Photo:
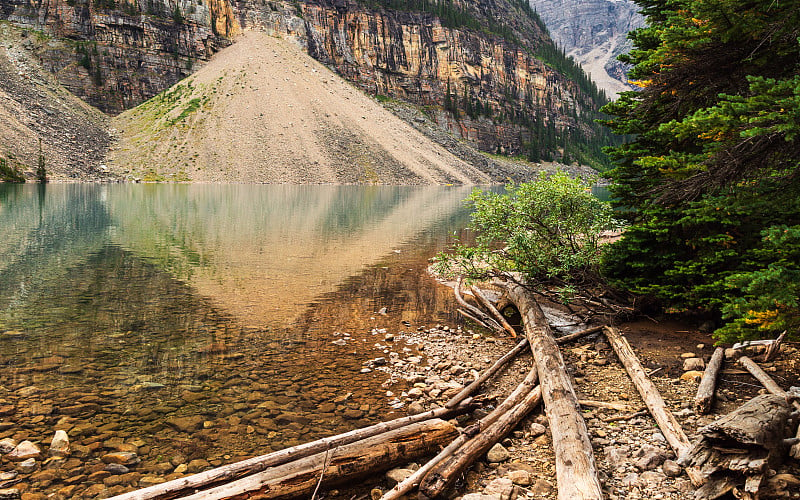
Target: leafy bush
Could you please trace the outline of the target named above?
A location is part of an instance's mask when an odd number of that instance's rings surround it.
[[[452,253],[441,253],[437,259],[437,270],[445,275],[464,274],[470,278],[477,279],[520,273],[530,287],[541,291],[553,289],[560,300],[567,300],[576,291],[599,283],[599,258],[600,232],[620,226],[613,216],[611,206],[593,196],[587,183],[560,172],[549,176],[543,173],[537,181],[507,186],[504,194],[475,190],[467,200],[475,207],[471,227],[476,233],[475,245],[457,245]]]

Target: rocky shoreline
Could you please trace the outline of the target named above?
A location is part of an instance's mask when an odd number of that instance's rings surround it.
[[[561,348],[581,400],[589,400],[582,410],[589,428],[600,476],[607,498],[615,500],[691,498],[694,489],[652,417],[645,410],[642,400],[602,334],[595,334]],[[410,414],[442,405],[465,384],[477,377],[478,372],[512,348],[516,342],[508,338],[489,337],[437,324],[434,328],[386,336],[393,342],[402,341],[416,346],[426,357],[427,365],[417,357],[404,358],[384,345],[380,346],[389,357],[378,357],[365,363],[365,369],[384,371],[390,380],[406,380],[412,388],[398,395],[390,390],[386,392],[397,406],[404,404]],[[554,459],[547,419],[539,408],[526,418],[512,433],[477,462],[447,494],[447,498],[462,498],[466,500],[503,500],[521,498],[556,499]],[[655,372],[652,378],[673,413],[689,436],[763,391],[739,370],[729,368],[722,377],[716,410],[710,415],[697,415],[692,408],[701,370],[713,349],[707,335],[683,330],[685,348],[673,342],[657,353],[643,344],[645,363]],[[481,391],[501,401],[531,368],[531,358],[527,353],[519,356]],[[788,382],[797,381],[797,346],[784,346],[782,358],[764,366]],[[371,490],[374,499],[421,465],[409,464],[388,472],[383,482]],[[643,335],[650,335],[647,324],[635,323],[621,328],[630,332],[634,348]],[[798,463],[789,462],[776,472],[798,474]],[[593,407],[592,402],[611,403],[615,408]],[[476,417],[486,415],[485,410],[478,410]]]
[[[215,419],[207,416],[171,416],[147,432],[195,436],[184,440],[187,452],[152,459],[153,443],[120,431],[114,416],[92,419],[107,403],[89,395],[73,399],[70,405],[58,405],[60,417],[46,440],[40,437],[55,408],[39,401],[36,386],[25,386],[0,399],[0,412],[6,418],[25,410],[24,422],[0,422],[0,447],[4,472],[0,473],[0,497],[39,500],[47,498],[103,498],[177,478],[237,460],[237,453],[196,455],[190,451],[212,433],[232,432],[246,435],[297,433],[283,445],[290,446],[313,438],[301,430],[314,424],[282,409],[259,405],[229,397]],[[680,499],[690,497],[692,488],[657,426],[644,410],[638,394],[602,335],[596,334],[561,347],[581,400],[613,403],[612,410],[588,403],[584,408],[600,475],[609,499]],[[372,347],[360,352],[351,369],[358,375],[383,382],[385,404],[398,414],[415,413],[441,405],[517,343],[513,338],[489,336],[456,326],[413,327],[405,324],[396,329],[376,327],[352,336],[333,331],[329,340],[331,346],[341,347],[373,341]],[[519,498],[556,499],[556,476],[547,419],[538,409],[470,469],[446,496],[471,500],[501,500]],[[691,368],[710,355],[710,343],[692,344],[691,354],[671,338],[656,350],[648,342],[655,340],[647,323],[621,325],[645,363],[655,373],[653,379],[688,435],[758,393],[758,387],[733,369],[723,376],[716,412],[708,416],[697,416],[690,407],[698,384]],[[349,393],[320,403],[317,410],[340,415],[354,425],[385,419],[377,406],[349,399]],[[522,353],[481,389],[482,397],[501,401],[532,367],[529,353]],[[406,464],[353,490],[345,486],[321,494],[332,499],[384,492],[420,464]],[[786,344],[779,359],[765,368],[784,381],[796,380],[798,347]],[[53,356],[31,367],[35,374],[70,368]],[[204,402],[204,387],[183,387],[181,399]],[[142,381],[136,389],[141,395],[157,395],[165,385]],[[226,350],[221,343],[210,347],[233,363],[245,355]],[[706,337],[695,331],[678,333],[686,342]],[[797,463],[790,463],[779,472],[797,473]],[[681,325],[656,325],[661,329],[676,329]],[[485,415],[489,407],[477,411],[474,417]]]

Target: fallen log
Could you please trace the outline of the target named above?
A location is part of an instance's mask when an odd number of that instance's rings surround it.
[[[769,362],[773,360],[778,355],[780,351],[780,347],[786,335],[787,331],[783,331],[775,340],[775,341],[768,346],[766,351],[763,357],[763,362]]]
[[[603,497],[587,427],[581,414],[576,395],[562,357],[542,309],[527,289],[517,283],[506,283],[505,287],[510,300],[515,303],[522,316],[525,330],[538,371],[545,409],[550,425],[555,456],[558,488],[558,498],[562,500],[599,499]]]
[[[471,286],[470,289],[476,298],[491,314],[506,331],[510,334],[512,338],[516,338],[517,334],[513,327],[510,325],[506,319],[483,293],[476,286]]]
[[[632,412],[637,410],[626,404],[617,402],[608,402],[589,400],[579,400],[578,402],[580,406],[590,407],[620,411],[625,411]]]
[[[306,496],[313,492],[322,474],[321,484],[326,487],[354,480],[419,458],[429,454],[457,436],[458,432],[452,424],[438,419],[434,419],[411,425],[349,444],[265,470],[216,487],[183,497],[184,500],[215,500],[250,497],[256,495],[261,500]]]
[[[556,338],[556,343],[562,344],[602,330],[603,330],[604,326],[600,325],[569,334]]]
[[[699,439],[681,460],[681,465],[693,468],[700,483],[694,499],[715,499],[733,490],[739,498],[758,498],[770,468],[774,468],[779,464],[785,448],[783,444],[791,411],[789,404],[784,397],[769,394],[756,397],[727,415],[698,430]]]
[[[676,455],[680,458],[690,447],[690,442],[674,415],[667,409],[664,401],[655,385],[650,379],[627,340],[621,335],[617,329],[605,326],[604,331],[612,347],[625,368],[651,414]]]
[[[470,411],[473,407],[469,402],[465,402],[453,409],[439,408],[425,412],[380,423],[367,427],[277,451],[266,455],[259,456],[192,475],[116,496],[113,500],[160,500],[176,498],[191,493],[196,490],[206,488],[253,474],[280,465],[388,432],[424,421],[439,418],[449,418]]]
[[[490,426],[521,402],[526,395],[532,391],[538,378],[538,371],[534,368],[506,399],[490,413],[468,428],[455,440],[436,456],[415,472],[383,495],[381,500],[396,500],[419,485],[422,479],[441,462],[457,452],[462,456],[469,456],[472,460],[465,458],[459,461],[466,469],[484,450],[478,449],[476,454],[467,454],[461,447],[480,432],[490,432]],[[461,470],[456,470],[455,474],[450,475],[454,476],[460,474]],[[523,341],[518,345],[527,345],[527,341]],[[501,439],[505,436],[498,436],[495,441]],[[432,474],[441,477],[441,472]]]
[[[492,330],[499,333],[504,331],[502,326],[480,309],[468,303],[461,294],[461,285],[463,280],[463,276],[458,276],[454,289],[454,295],[457,301],[466,311],[473,321],[476,321],[488,329]]]
[[[717,377],[723,362],[724,350],[722,347],[717,347],[712,355],[711,359],[706,367],[695,398],[695,408],[698,414],[705,414],[709,412],[713,403]]]
[[[748,371],[772,394],[784,397],[789,399],[789,394],[783,389],[759,366],[751,359],[745,355],[739,358],[739,363]],[[790,454],[794,459],[800,459],[800,444],[796,444],[791,447]],[[800,403],[795,399],[792,403],[795,409],[800,410]],[[795,436],[800,438],[800,426],[798,426]]]
[[[419,486],[419,499],[425,499],[436,498],[451,484],[460,476],[462,472],[480,456],[486,452],[497,442],[513,430],[516,425],[540,402],[542,394],[541,387],[537,387],[526,394],[523,400],[509,411],[505,412],[495,421],[461,446],[449,459],[441,463],[424,478]]]
[[[521,341],[511,350],[499,359],[473,382],[468,385],[446,403],[444,408],[453,408],[469,396],[483,384],[487,380],[503,367],[509,361],[515,357],[527,347],[528,343],[527,337]]]

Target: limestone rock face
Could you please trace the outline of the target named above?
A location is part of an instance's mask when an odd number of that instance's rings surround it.
[[[575,83],[554,70],[535,55],[543,44],[552,43],[537,19],[512,0],[480,0],[454,4],[463,6],[481,27],[502,21],[495,33],[504,32],[504,37],[474,29],[448,27],[433,15],[372,7],[350,0],[308,0],[297,2],[274,0],[123,0],[112,9],[66,0],[0,0],[0,17],[20,26],[46,32],[54,41],[36,52],[41,61],[67,89],[104,111],[114,114],[139,104],[189,75],[221,48],[231,44],[242,30],[253,29],[296,39],[314,57],[329,66],[370,94],[394,97],[422,105],[433,105],[431,111],[438,124],[488,152],[519,153],[530,138],[530,121],[559,130],[578,129],[591,135],[590,126],[578,118],[599,105]],[[449,103],[462,111],[458,119],[441,108]]]
[[[543,19],[553,39],[568,55],[572,55],[602,88],[611,94],[630,89],[625,76],[627,68],[615,58],[619,55],[630,50],[631,46],[626,37],[629,31],[643,26],[645,20],[638,12],[639,7],[631,0],[531,0],[531,4]]]

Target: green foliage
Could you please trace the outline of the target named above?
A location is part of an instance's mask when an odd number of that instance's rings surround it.
[[[790,254],[796,246],[795,233],[789,228],[782,239],[777,232],[800,224],[800,36],[800,0],[773,2],[769,0],[640,0],[649,24],[631,35],[635,49],[623,59],[635,65],[628,76],[638,81],[643,91],[624,93],[621,98],[603,109],[614,117],[607,122],[617,134],[632,136],[632,141],[608,151],[617,166],[609,173],[615,182],[612,189],[622,205],[633,208],[634,227],[604,255],[604,272],[619,285],[657,297],[674,310],[702,310],[727,323],[716,334],[726,340],[766,335],[784,327],[796,336],[800,315],[797,306],[796,268],[783,262],[773,243],[780,240]]]
[[[0,156],[0,182],[15,183],[25,183],[25,178],[18,166],[14,162]]]
[[[48,180],[45,162],[45,156],[42,149],[42,143],[40,138],[39,143],[39,150],[37,164],[37,168],[35,174],[38,182],[47,184]]]
[[[599,248],[599,236],[602,231],[617,227],[610,205],[592,196],[588,184],[559,172],[549,177],[543,173],[537,181],[507,186],[504,194],[475,190],[468,200],[474,207],[471,227],[476,233],[475,245],[457,245],[453,253],[441,253],[437,260],[437,270],[445,275],[464,274],[470,278],[478,279],[515,273],[521,273],[528,285],[539,290],[555,290],[562,300],[568,299],[576,290],[592,286],[598,282]]]
[[[800,331],[800,225],[790,226],[781,225],[768,228],[762,232],[762,246],[752,253],[757,265],[751,271],[734,274],[727,279],[728,286],[742,291],[742,295],[731,300],[722,309],[723,317],[732,321],[716,332],[720,340],[727,341],[758,338],[763,336],[774,337],[783,331],[796,332]]]

